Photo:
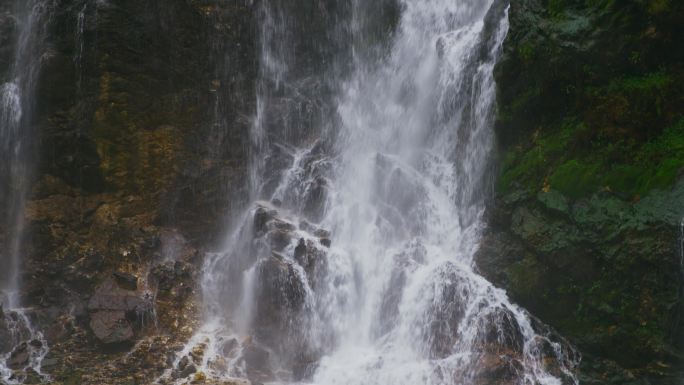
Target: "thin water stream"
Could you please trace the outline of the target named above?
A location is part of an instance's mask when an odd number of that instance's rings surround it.
[[[7,325],[11,335],[7,352],[0,352],[0,380],[10,384],[21,383],[24,379],[26,370],[31,369],[45,379],[41,372],[41,362],[48,349],[41,332],[34,329],[29,316],[30,310],[22,307],[20,296],[22,257],[22,244],[24,236],[24,210],[35,160],[34,153],[36,142],[33,130],[35,101],[34,93],[41,69],[48,27],[54,5],[51,0],[14,1],[14,13],[17,17],[17,38],[13,64],[5,81],[0,87],[0,212],[4,236],[0,243],[0,261],[3,267],[0,271],[0,287],[1,321]]]

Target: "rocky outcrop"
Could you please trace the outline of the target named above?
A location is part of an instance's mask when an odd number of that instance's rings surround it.
[[[90,329],[99,341],[106,344],[132,342],[134,335],[134,328],[137,324],[144,325],[145,321],[152,324],[155,316],[153,294],[149,292],[136,292],[136,287],[131,287],[129,282],[123,284],[119,282],[120,273],[114,273],[114,278],[109,278],[97,287],[87,305],[90,313]]]
[[[254,10],[248,5],[209,1],[70,1],[50,2],[45,25],[47,38],[37,79],[32,120],[36,152],[31,192],[26,205],[22,303],[31,308],[31,318],[44,333],[51,350],[44,369],[58,383],[106,384],[151,383],[164,369],[169,354],[190,335],[199,315],[196,298],[197,273],[205,251],[225,228],[219,224],[242,204],[246,161],[248,116],[252,114],[256,74]],[[12,1],[0,1],[0,85],[4,81],[16,47],[16,18]],[[0,346],[7,341],[0,320]],[[14,343],[0,349],[7,352],[15,348]],[[8,230],[0,227],[0,241]]]
[[[572,341],[583,353],[581,382],[591,384],[641,382],[676,383],[684,366],[682,350],[682,273],[679,241],[681,218],[684,214],[682,141],[684,116],[681,109],[684,94],[678,85],[684,79],[682,50],[675,48],[684,37],[679,26],[684,20],[684,9],[677,1],[593,2],[524,0],[510,2],[510,30],[497,71],[499,106],[497,125],[502,163],[494,201],[488,212],[489,225],[477,259],[479,269],[491,281],[507,289],[512,298]]]
[[[256,263],[254,297],[255,301],[252,327],[254,335],[254,349],[258,348],[260,344],[273,351],[284,365],[286,370],[292,371],[295,377],[305,377],[309,366],[314,365],[320,357],[319,345],[320,341],[311,341],[309,318],[316,300],[316,293],[323,293],[325,289],[322,285],[326,276],[328,259],[327,251],[330,246],[330,232],[318,228],[301,219],[297,226],[285,216],[286,211],[261,202],[255,211],[254,220],[255,238],[266,241],[270,255],[264,256]]]

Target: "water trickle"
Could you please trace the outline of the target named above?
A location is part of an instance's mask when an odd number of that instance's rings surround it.
[[[508,29],[507,6],[503,1],[414,0],[357,2],[321,2],[315,14],[321,20],[310,20],[304,5],[278,1],[261,3],[261,69],[256,118],[252,133],[252,206],[245,212],[227,241],[226,252],[207,255],[202,284],[206,323],[176,362],[176,367],[199,344],[207,345],[199,368],[213,377],[246,377],[259,382],[296,382],[304,380],[319,384],[577,384],[574,373],[580,358],[568,343],[508,299],[505,293],[476,273],[473,258],[481,239],[485,202],[491,186],[488,170],[494,141],[492,128],[496,87],[492,74]]]
[[[0,215],[3,221],[0,227],[4,236],[0,241],[0,261],[3,268],[0,272],[0,305],[0,319],[12,342],[3,348],[7,351],[0,351],[0,377],[6,383],[22,383],[26,374],[14,374],[13,369],[20,369],[20,373],[30,369],[39,374],[41,362],[47,351],[48,347],[40,332],[35,330],[28,316],[28,309],[21,309],[19,291],[25,203],[27,197],[33,165],[32,156],[35,143],[32,130],[33,120],[34,92],[44,56],[47,31],[54,3],[50,0],[15,1],[18,34],[12,67],[7,75],[7,82],[0,86]]]
[[[42,381],[49,381],[51,377],[41,372],[41,364],[43,359],[49,351],[48,345],[42,333],[34,328],[27,314],[27,309],[15,309],[4,312],[0,310],[0,328],[4,329],[6,334],[0,333],[0,337],[7,338],[0,346],[9,347],[8,351],[0,354],[0,382],[10,385],[15,384],[21,384],[26,380],[28,371],[34,371]]]
[[[73,58],[78,76],[77,85],[77,89],[80,94],[81,91],[83,74],[85,43],[86,13],[88,9],[88,2],[86,1],[77,15],[76,31],[75,36],[75,43],[76,51]]]

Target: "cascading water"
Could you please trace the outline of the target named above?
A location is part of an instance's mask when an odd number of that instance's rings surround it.
[[[24,226],[23,219],[25,203],[28,192],[32,168],[32,153],[35,143],[32,139],[34,92],[39,75],[45,49],[44,44],[53,3],[48,0],[15,1],[18,34],[13,64],[4,83],[0,88],[0,213],[4,219],[2,231],[5,237],[1,241],[0,258],[3,268],[0,272],[0,301],[3,310],[0,319],[5,325],[10,334],[2,346],[0,353],[0,379],[6,383],[20,383],[25,379],[27,369],[31,369],[45,379],[40,370],[42,358],[47,354],[47,345],[41,333],[34,329],[27,314],[27,309],[22,309],[19,297],[21,258],[21,248]]]
[[[191,361],[214,377],[244,377],[263,382],[294,382],[305,380],[318,384],[577,384],[573,372],[580,358],[564,340],[507,299],[506,295],[475,272],[473,258],[480,240],[486,198],[491,184],[488,172],[493,145],[492,121],[495,97],[493,70],[508,28],[506,3],[495,0],[414,0],[366,2],[323,2],[310,13],[327,16],[323,29],[295,17],[297,6],[277,1],[261,3],[261,73],[257,114],[253,132],[252,190],[255,206],[246,212],[227,242],[227,252],[208,255],[202,285],[207,321],[177,358],[175,377],[185,378]],[[301,51],[315,56],[315,64],[306,66]]]

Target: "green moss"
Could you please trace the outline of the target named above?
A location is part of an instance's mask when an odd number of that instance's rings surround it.
[[[590,194],[598,190],[600,182],[599,178],[597,177],[598,165],[584,163],[575,159],[572,159],[558,167],[549,178],[549,182],[551,187],[559,191],[572,198],[576,198]]]
[[[627,198],[647,195],[653,189],[666,189],[673,185],[684,166],[684,118],[654,139],[642,144],[626,142],[607,143],[601,140],[586,140],[587,130],[583,125],[567,123],[559,130],[539,138],[527,149],[513,149],[508,152],[503,163],[503,170],[499,185],[499,192],[507,193],[516,188],[522,188],[529,191],[539,191],[547,185],[569,197],[576,199],[588,196],[602,189],[613,191]]]
[[[528,43],[521,45],[518,50],[518,54],[522,61],[526,63],[529,63],[534,57],[535,48],[534,45],[528,42]]]
[[[542,277],[544,277],[544,268],[538,263],[534,257],[528,255],[521,261],[512,266],[508,270],[509,280],[513,285],[512,289],[516,296],[520,298],[532,298],[538,295],[538,291],[540,287],[543,287]]]
[[[547,8],[548,8],[551,14],[557,14],[561,13],[565,10],[566,4],[567,3],[563,0],[549,0]]]
[[[671,0],[651,0],[647,2],[647,9],[649,13],[655,15],[670,11],[671,7]]]
[[[641,76],[634,76],[617,79],[612,81],[608,87],[608,90],[612,92],[629,91],[640,91],[657,89],[661,89],[669,85],[674,81],[671,75],[665,72],[660,71],[660,72],[651,73]]]

